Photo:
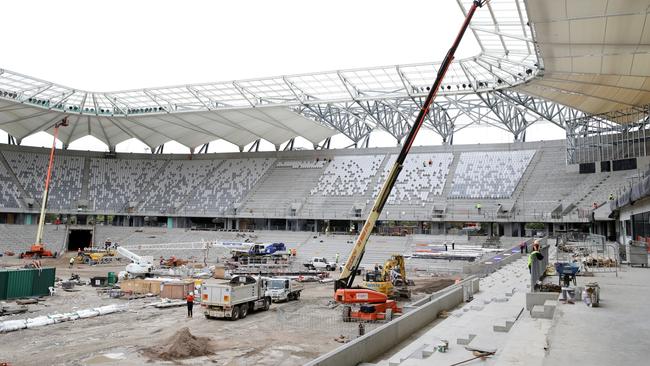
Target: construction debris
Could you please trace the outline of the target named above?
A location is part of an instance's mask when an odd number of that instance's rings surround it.
[[[12,315],[27,312],[28,309],[27,306],[14,306],[0,305],[0,316]]]
[[[144,353],[148,356],[152,358],[164,360],[171,360],[189,358],[211,355],[213,354],[212,348],[210,344],[210,338],[206,337],[199,337],[192,335],[186,326],[178,331],[171,337],[167,339],[163,345],[149,348],[144,350]]]
[[[29,298],[31,299],[26,299],[16,300],[16,304],[21,305],[37,304],[39,302],[38,299],[34,298]]]
[[[28,328],[32,328],[80,319],[89,318],[124,311],[127,309],[126,305],[108,305],[106,306],[89,309],[80,310],[75,312],[40,316],[34,318],[11,320],[0,322],[0,333],[8,332]]]
[[[351,340],[349,338],[344,335],[340,335],[340,336],[334,338],[334,342],[335,341],[339,343],[347,343]]]
[[[178,307],[187,305],[185,300],[180,300],[162,299],[162,301],[152,304],[148,304],[149,306],[153,306],[157,308],[163,308]]]

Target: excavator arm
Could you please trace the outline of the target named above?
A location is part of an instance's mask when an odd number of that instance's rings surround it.
[[[369,215],[362,228],[351,252],[343,268],[339,277],[335,282],[335,290],[352,288],[355,277],[364,254],[366,245],[369,237],[385,205],[414,141],[416,136],[424,121],[430,109],[432,103],[437,93],[440,88],[445,75],[454,58],[455,53],[465,32],[469,25],[475,11],[489,0],[474,0],[472,5],[469,10],[461,28],[451,47],[445,57],[439,69],[435,80],[409,133],[395,162],[391,168]]]

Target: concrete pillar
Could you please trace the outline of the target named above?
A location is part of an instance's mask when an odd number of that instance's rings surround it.
[[[167,228],[170,229],[174,228],[174,221],[173,223],[174,219],[172,217],[168,217],[167,220]]]
[[[235,219],[235,229],[238,230],[240,229],[240,221],[239,219]]]
[[[266,222],[266,228],[267,230],[271,230],[271,219],[267,219]]]

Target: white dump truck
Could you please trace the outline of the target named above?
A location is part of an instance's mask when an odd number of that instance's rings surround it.
[[[272,301],[276,302],[298,300],[303,289],[303,285],[296,281],[288,278],[280,277],[274,278],[267,278],[267,295],[271,297]]]
[[[201,301],[201,305],[204,309],[205,317],[209,319],[216,318],[224,318],[232,320],[236,320],[240,318],[244,318],[250,313],[256,310],[268,310],[271,304],[271,297],[267,295],[267,289],[266,280],[257,277],[249,276],[236,276],[226,283],[205,282],[202,286]]]

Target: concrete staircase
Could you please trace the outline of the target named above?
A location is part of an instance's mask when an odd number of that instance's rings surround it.
[[[551,319],[553,318],[558,301],[556,300],[546,300],[543,305],[536,305],[532,307],[531,314],[531,318],[542,319]]]
[[[526,189],[531,178],[536,170],[539,163],[542,159],[544,152],[542,149],[536,151],[536,153],[527,167],[519,183],[513,193],[512,198],[514,201],[513,205],[513,209],[519,208],[519,201],[522,194]]]
[[[80,196],[80,200],[88,200],[89,193],[90,179],[90,167],[91,159],[89,158],[84,158],[84,165],[82,173],[82,188]]]
[[[290,216],[292,203],[300,206],[294,214],[299,217],[311,189],[318,184],[318,179],[322,174],[326,166],[322,168],[308,168],[303,169],[280,166],[277,166],[277,160],[260,178],[249,192],[245,196],[241,201],[238,212],[239,215],[259,215],[265,212],[271,217],[284,216]]]

